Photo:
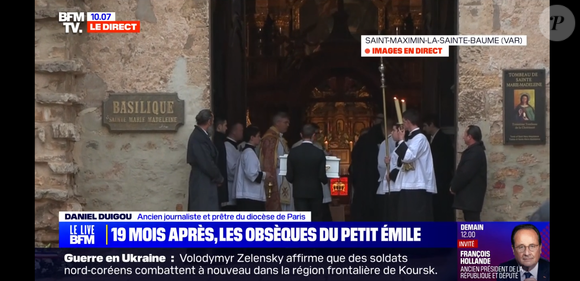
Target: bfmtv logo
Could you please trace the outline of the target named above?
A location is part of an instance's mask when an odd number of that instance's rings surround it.
[[[548,39],[552,41],[562,41],[566,39],[572,35],[575,29],[575,18],[573,14],[569,9],[564,6],[560,5],[553,5],[543,10],[539,18],[539,24],[541,33]]]
[[[95,243],[95,239],[94,235],[70,235],[70,244],[73,245],[77,245],[82,244],[86,245],[93,244]]]

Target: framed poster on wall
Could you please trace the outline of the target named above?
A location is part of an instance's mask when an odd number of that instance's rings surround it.
[[[546,73],[545,69],[524,69],[520,70],[503,70],[503,77],[504,105],[504,144],[511,145],[538,145],[546,143]]]

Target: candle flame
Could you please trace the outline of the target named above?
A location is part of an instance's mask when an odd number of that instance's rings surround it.
[[[401,102],[405,102],[405,100],[403,99],[401,99]]]
[[[397,100],[397,97],[394,97],[395,100]]]

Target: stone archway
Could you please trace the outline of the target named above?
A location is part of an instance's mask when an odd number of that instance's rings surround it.
[[[297,71],[295,76],[290,80],[296,82],[290,83],[292,91],[302,97],[308,96],[313,88],[317,86],[320,82],[331,77],[335,76],[339,73],[353,78],[367,86],[374,96],[377,96],[381,89],[380,74],[377,66],[374,72],[368,62],[362,61],[361,58],[343,57],[339,58],[335,57],[330,57],[323,54],[314,54],[308,64],[304,69],[309,69],[306,71]]]
[[[322,81],[338,74],[348,76],[367,86],[368,90],[378,103],[382,102],[381,75],[379,71],[379,61],[371,58],[361,58],[357,48],[356,52],[352,51],[343,50],[343,52],[336,51],[332,52],[322,52],[312,54],[307,62],[303,65],[302,70],[294,72],[292,76],[288,77],[288,91],[298,95],[300,99],[307,98],[315,86]],[[387,99],[391,97],[388,90],[390,88],[396,88],[399,83],[395,75],[390,74],[387,67],[387,73],[385,73],[385,83],[387,87]]]

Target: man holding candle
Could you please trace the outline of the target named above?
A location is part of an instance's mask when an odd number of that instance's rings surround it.
[[[392,136],[396,143],[395,153],[398,157],[396,168],[399,173],[391,173],[395,178],[390,178],[394,183],[393,190],[400,190],[398,193],[397,212],[396,216],[398,221],[434,221],[433,208],[433,194],[437,193],[435,177],[431,152],[427,138],[421,132],[419,127],[420,121],[420,116],[418,112],[414,110],[408,110],[403,113],[403,127],[393,131]],[[390,157],[386,157],[384,162],[390,162]],[[408,135],[405,130],[409,132]]]

